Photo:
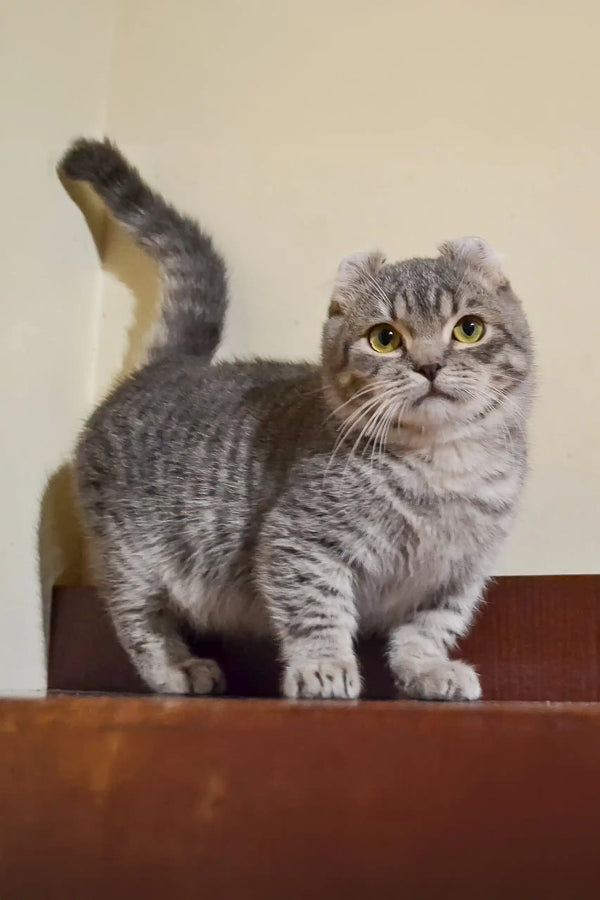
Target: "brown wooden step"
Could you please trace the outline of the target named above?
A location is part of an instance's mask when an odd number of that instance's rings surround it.
[[[44,701],[0,701],[0,896],[5,900],[84,898],[88,900],[220,898],[224,900],[362,900],[370,896],[382,900],[584,900],[597,897],[600,874],[600,706],[514,704],[322,703],[251,700],[57,697]]]
[[[481,676],[484,700],[529,701],[600,701],[600,575],[520,576],[498,578],[489,588],[487,599],[471,632],[456,654],[475,664]],[[136,674],[118,642],[93,588],[60,587],[55,590],[49,658],[49,689],[65,691],[145,693],[147,689]],[[279,672],[275,647],[266,642],[203,641],[191,638],[198,655],[210,655],[219,660],[226,672],[230,694],[237,696],[272,697],[277,695]],[[361,643],[360,651],[367,698],[391,698],[397,695],[383,659],[383,647],[375,641]]]

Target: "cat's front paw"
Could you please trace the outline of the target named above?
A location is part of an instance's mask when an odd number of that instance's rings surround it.
[[[294,699],[298,698],[327,699],[355,699],[359,697],[361,684],[357,663],[355,659],[313,659],[289,663],[286,669],[283,682],[283,692],[286,697]]]
[[[397,665],[396,670],[396,675],[399,687],[406,696],[417,699],[428,700],[461,701],[478,700],[481,695],[481,688],[478,676],[472,667],[460,661],[454,661],[443,659],[423,661],[418,667]]]

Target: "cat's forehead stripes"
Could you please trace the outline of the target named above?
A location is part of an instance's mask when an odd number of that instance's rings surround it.
[[[454,274],[439,264],[439,260],[423,260],[418,259],[386,266],[380,274],[382,287],[390,302],[390,311],[395,319],[411,318],[424,319],[446,319],[458,311],[457,283]]]

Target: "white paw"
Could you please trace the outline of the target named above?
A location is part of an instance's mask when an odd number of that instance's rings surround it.
[[[289,698],[342,699],[356,699],[360,693],[360,678],[356,661],[352,659],[339,660],[333,659],[318,659],[293,662],[288,665],[285,672],[283,684],[283,694]]]
[[[400,662],[395,669],[399,685],[405,694],[414,699],[455,701],[476,700],[481,697],[481,688],[478,676],[472,667],[462,662],[442,659],[421,662],[417,668],[412,664],[404,667]]]
[[[189,679],[184,671],[176,665],[168,665],[158,671],[141,669],[141,673],[152,689],[159,693],[174,694],[185,694],[189,693],[190,687]]]
[[[203,695],[219,693],[223,693],[226,687],[224,675],[220,667],[214,660],[210,659],[194,658],[185,663],[185,673],[187,677],[187,686],[185,692],[194,694]]]

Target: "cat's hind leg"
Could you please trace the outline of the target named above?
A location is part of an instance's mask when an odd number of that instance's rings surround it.
[[[167,605],[165,595],[151,591],[146,584],[122,581],[122,573],[118,586],[105,582],[102,593],[120,642],[143,679],[155,692],[179,694],[203,694],[222,693],[225,688],[225,679],[219,666],[213,659],[202,659],[194,656],[178,631],[175,619]]]

